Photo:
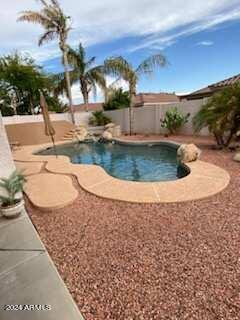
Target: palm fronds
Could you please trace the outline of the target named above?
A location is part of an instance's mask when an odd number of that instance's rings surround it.
[[[6,196],[0,195],[0,200],[2,204],[2,205],[6,206],[13,205],[17,201],[16,196],[19,193],[23,191],[23,186],[26,181],[25,177],[21,171],[19,171],[15,170],[9,177],[10,178],[1,178],[0,181],[0,187],[4,189],[6,193]]]
[[[167,62],[167,61],[164,55],[160,54],[156,54],[151,56],[146,59],[137,67],[136,72],[138,75],[145,74],[151,74],[153,73],[155,68],[159,67],[163,67],[166,66]]]

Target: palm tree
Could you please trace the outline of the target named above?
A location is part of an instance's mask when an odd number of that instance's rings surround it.
[[[92,57],[88,59],[86,55],[86,51],[80,42],[78,49],[75,50],[69,47],[68,52],[68,60],[71,67],[70,76],[71,80],[71,84],[79,82],[80,86],[80,90],[82,94],[85,106],[86,106],[86,111],[88,111],[89,95],[92,90],[96,97],[97,86],[101,88],[105,93],[106,85],[104,71],[104,67],[101,65],[95,66],[96,57]],[[58,75],[59,81],[59,86],[60,92],[65,90],[63,80],[63,74]]]
[[[106,59],[105,64],[105,72],[123,79],[128,83],[130,100],[131,101],[129,111],[129,127],[130,135],[132,134],[133,116],[133,108],[134,98],[136,94],[136,89],[140,76],[145,75],[151,75],[156,67],[164,67],[167,63],[165,56],[161,54],[157,54],[149,57],[140,63],[136,69],[134,66],[121,56],[112,58]]]
[[[196,132],[198,132],[202,129],[206,127],[214,136],[219,147],[227,147],[236,136],[237,136],[240,129],[240,83],[232,86],[227,87],[219,92],[215,93],[201,108],[198,112],[193,119],[193,124]]]
[[[68,51],[67,40],[68,34],[70,30],[70,17],[65,15],[57,0],[50,0],[50,4],[45,0],[40,0],[43,6],[43,7],[39,12],[30,10],[22,12],[20,17],[19,17],[18,21],[24,21],[39,24],[46,30],[40,37],[38,43],[40,47],[44,42],[52,41],[54,38],[58,38],[60,51],[62,51],[65,76],[69,102],[69,109],[71,114],[72,122],[75,123],[74,115],[74,111],[72,99],[70,79],[68,67],[68,57],[67,55]]]

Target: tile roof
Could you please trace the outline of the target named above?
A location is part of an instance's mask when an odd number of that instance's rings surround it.
[[[98,111],[103,110],[103,103],[89,103],[88,106],[88,110],[91,111]],[[83,104],[74,105],[75,112],[82,112],[86,111],[86,104],[81,103]]]
[[[179,97],[174,93],[168,93],[162,92],[158,93],[140,93],[135,96],[134,101],[135,106],[141,106],[145,104],[149,104],[166,103],[177,102],[179,101]]]
[[[211,96],[214,92],[223,88],[229,86],[233,85],[239,82],[240,82],[240,74],[239,74],[237,75],[236,75],[218,82],[212,84],[208,86],[193,92],[187,95],[182,96],[181,98],[186,98],[191,97],[198,96],[198,97],[202,95],[205,96]]]
[[[209,86],[212,87],[223,87],[233,85],[239,82],[240,80],[240,74],[239,74],[237,75],[236,75],[227,79],[221,81],[213,84]]]
[[[169,103],[173,102],[177,102],[179,101],[179,97],[174,93],[168,93],[162,92],[160,93],[140,93],[135,96],[134,101],[134,105],[137,107],[142,106],[148,104]],[[96,111],[103,110],[103,103],[89,103],[88,106],[88,110],[91,111]],[[82,103],[74,106],[76,112],[84,112],[86,109],[86,105]]]

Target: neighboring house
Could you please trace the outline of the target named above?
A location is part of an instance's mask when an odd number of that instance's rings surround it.
[[[85,112],[88,107],[88,111],[92,112],[96,111],[100,111],[103,110],[103,103],[89,103],[87,107],[86,104],[82,103],[83,104],[75,105],[74,106],[75,112]]]
[[[173,103],[179,102],[179,97],[174,93],[168,93],[163,92],[159,93],[140,93],[135,96],[134,101],[134,106],[136,107],[140,107],[150,105],[164,104]]]
[[[240,80],[240,74],[237,75],[210,85],[206,87],[196,91],[187,95],[180,96],[180,99],[181,101],[192,100],[202,99],[211,97],[213,94],[225,88],[235,84],[239,82]]]
[[[134,101],[134,107],[140,107],[150,105],[166,104],[171,103],[175,103],[180,101],[179,97],[174,93],[167,93],[161,92],[163,93],[140,93],[135,96]],[[88,109],[90,112],[103,110],[103,103],[89,103],[88,105]],[[74,106],[75,110],[75,112],[82,112],[86,111],[86,104],[80,104]]]

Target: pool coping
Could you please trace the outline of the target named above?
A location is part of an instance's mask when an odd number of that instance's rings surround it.
[[[217,194],[228,186],[230,179],[228,172],[221,168],[209,163],[198,160],[184,165],[189,168],[190,172],[187,176],[177,180],[160,182],[140,182],[121,180],[111,176],[101,167],[97,165],[72,164],[67,156],[58,156],[36,155],[35,153],[41,150],[53,146],[49,144],[29,146],[25,146],[13,153],[14,160],[26,163],[26,168],[28,162],[39,162],[46,163],[45,168],[53,174],[62,174],[75,176],[80,186],[85,190],[97,196],[108,199],[137,203],[168,203],[181,202],[202,199]],[[149,144],[163,144],[177,147],[181,144],[172,141],[153,140],[149,141],[128,141],[120,139],[115,139],[117,143],[130,145]],[[68,144],[73,142],[59,141],[56,145]],[[49,203],[45,203],[44,208],[54,209]],[[61,187],[57,189],[59,201],[61,201],[59,194]],[[56,190],[50,190],[52,198]],[[61,190],[64,192],[64,185]]]

